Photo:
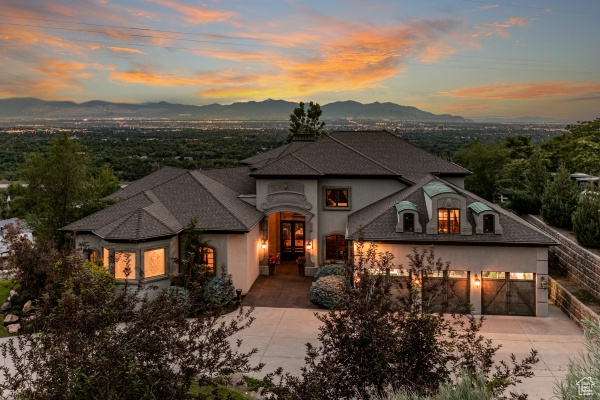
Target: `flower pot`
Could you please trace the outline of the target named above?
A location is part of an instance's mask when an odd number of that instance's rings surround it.
[[[299,276],[305,276],[305,263],[298,263],[298,268]]]
[[[273,263],[270,263],[268,264],[269,268],[269,275],[274,275],[275,273],[275,265],[277,264]]]

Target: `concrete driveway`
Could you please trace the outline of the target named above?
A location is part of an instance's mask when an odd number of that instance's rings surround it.
[[[536,349],[539,353],[540,362],[533,367],[535,375],[518,386],[518,390],[527,393],[532,400],[544,399],[548,400],[554,397],[553,389],[566,373],[569,358],[584,350],[583,342],[583,332],[563,313],[552,303],[549,307],[549,317],[545,318],[504,316],[486,316],[481,333],[487,338],[492,339],[493,343],[503,345],[497,353],[498,359],[509,360],[512,352],[520,359],[528,355],[531,348]],[[281,366],[287,372],[300,375],[300,369],[304,364],[307,341],[318,346],[317,336],[319,332],[320,321],[314,316],[315,310],[294,308],[257,307],[252,314],[256,319],[250,328],[239,333],[236,337],[243,339],[242,350],[247,351],[257,347],[258,353],[252,358],[252,366],[262,362],[266,364],[263,370],[256,374],[259,378]],[[328,311],[315,311],[321,313]]]

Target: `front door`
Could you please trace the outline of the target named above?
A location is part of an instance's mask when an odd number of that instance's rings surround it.
[[[299,257],[305,255],[304,221],[281,221],[281,244],[282,254],[281,256],[282,260],[295,260]]]

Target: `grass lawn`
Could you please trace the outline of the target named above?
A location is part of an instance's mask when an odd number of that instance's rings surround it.
[[[218,394],[224,398],[229,394],[233,400],[246,400],[253,398],[246,396],[240,392],[223,386],[216,386]],[[208,397],[206,399],[213,399],[214,397],[212,394],[215,387],[213,386],[199,386],[197,382],[193,382],[190,388],[190,393],[194,395],[202,394]]]
[[[10,294],[10,290],[14,288],[13,287],[14,283],[10,280],[0,280],[0,305],[4,303]],[[0,337],[7,337],[8,333],[5,327],[0,323]],[[4,317],[4,314],[0,314],[3,321]]]

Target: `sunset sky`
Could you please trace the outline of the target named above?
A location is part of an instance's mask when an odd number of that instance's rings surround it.
[[[467,0],[337,1],[242,1],[142,0],[138,1],[84,0],[0,0],[0,97],[35,97],[48,100],[135,102],[160,101],[195,105],[269,99],[326,103],[343,100],[391,102],[418,107],[428,112],[457,114],[468,118],[538,116],[574,121],[600,118],[600,0],[508,0],[501,2]]]

